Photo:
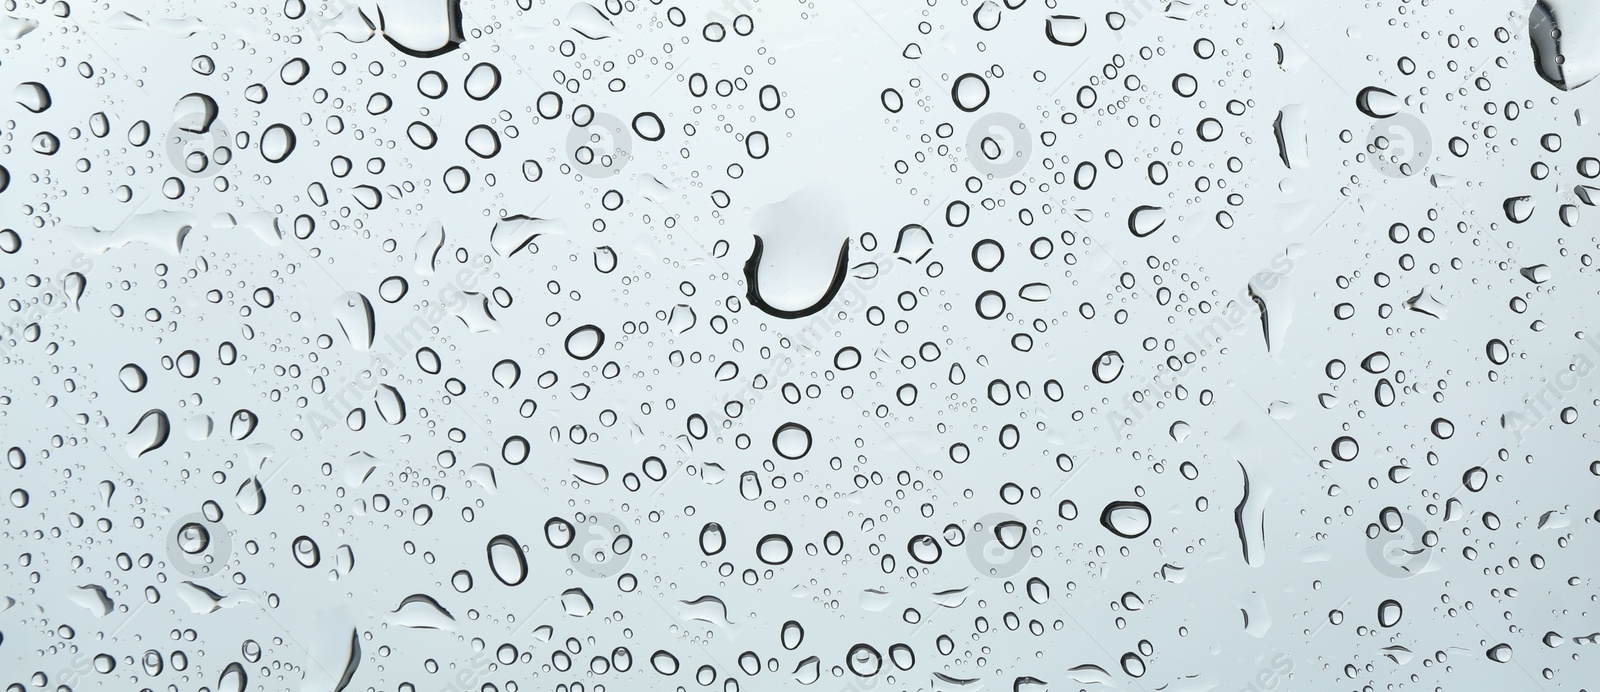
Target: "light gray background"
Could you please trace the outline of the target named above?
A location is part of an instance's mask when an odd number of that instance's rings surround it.
[[[1596,7],[1556,1],[1570,91],[1536,71],[1527,2],[987,2],[463,3],[457,49],[423,58],[451,36],[450,8],[436,1],[254,5],[13,3],[4,8],[3,88],[38,82],[53,103],[35,114],[25,85],[3,107],[0,428],[10,453],[0,484],[0,681],[13,689],[512,690],[685,689],[1582,690],[1596,685],[1596,613],[1595,293],[1596,103]],[[744,270],[758,234],[762,298],[787,310],[818,301],[847,242],[849,264],[836,297],[814,316],[781,320],[749,300]],[[1128,539],[1100,523],[1114,501],[1147,507],[1149,531]],[[777,453],[773,435],[792,422],[809,430],[810,448],[796,460]],[[206,133],[185,132],[190,93],[212,98],[218,116]],[[988,101],[967,113],[951,90],[963,73],[982,75]],[[588,324],[605,333],[593,358],[570,357],[568,335]],[[467,75],[486,62],[501,81],[482,101],[469,94]],[[501,149],[488,159],[467,148],[469,129],[494,129]],[[665,135],[651,142],[628,126],[644,111],[659,115]],[[283,161],[267,132],[282,123],[297,143]],[[708,556],[700,536],[719,523],[726,547]],[[437,100],[418,89],[429,70],[449,85]],[[431,150],[407,137],[414,121],[437,132]],[[786,564],[771,561],[775,534],[793,545]],[[540,117],[544,93],[560,94],[560,115]],[[765,133],[768,154],[752,157],[751,132]]]

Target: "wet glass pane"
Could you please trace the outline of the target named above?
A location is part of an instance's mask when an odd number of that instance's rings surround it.
[[[119,690],[471,692],[672,690],[961,691],[1593,690],[1599,681],[1600,449],[1596,443],[1600,226],[1600,5],[1583,0],[1262,0],[267,0],[263,3],[6,1],[0,16],[0,279],[0,688],[7,692]]]

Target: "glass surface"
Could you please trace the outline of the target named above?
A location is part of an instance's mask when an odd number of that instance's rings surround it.
[[[1600,689],[1600,379],[1600,209],[1600,4],[1586,0],[1161,1],[1151,0],[268,0],[259,3],[6,0],[0,18],[0,332],[0,688],[7,692],[118,690],[473,692],[675,690],[1574,691]]]

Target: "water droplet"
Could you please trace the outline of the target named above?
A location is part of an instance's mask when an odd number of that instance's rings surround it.
[[[1151,516],[1147,507],[1142,503],[1129,501],[1116,501],[1107,505],[1101,514],[1101,525],[1122,538],[1136,538],[1144,534],[1151,527]]]

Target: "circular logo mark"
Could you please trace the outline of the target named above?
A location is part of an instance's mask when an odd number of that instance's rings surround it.
[[[991,113],[976,121],[968,132],[966,143],[967,157],[978,172],[1003,178],[1013,176],[1027,166],[1032,150],[1032,144],[1025,125],[1018,117],[1005,113]]]
[[[967,543],[967,553],[970,563],[983,575],[991,578],[1002,579],[1013,576],[1021,571],[1031,559],[1031,537],[1025,525],[1012,515],[997,512],[984,517],[973,526],[974,535]]]
[[[168,160],[183,177],[198,178],[213,174],[231,159],[231,150],[229,146],[229,134],[225,126],[218,121],[206,126],[199,125],[200,117],[190,116],[176,121],[166,134],[165,147]]]
[[[176,520],[169,527],[166,543],[168,562],[175,571],[191,579],[203,579],[219,575],[232,558],[231,536],[226,526],[219,522],[212,522],[203,515],[196,512]]]
[[[566,152],[572,167],[583,175],[596,178],[605,178],[619,174],[631,159],[633,140],[627,124],[618,118],[607,113],[595,113],[586,125],[574,124],[569,131],[566,142]]]
[[[1372,166],[1386,176],[1393,178],[1409,177],[1418,173],[1431,158],[1433,144],[1429,130],[1419,118],[1408,113],[1400,113],[1388,118],[1374,121],[1367,134],[1367,149]]]
[[[590,578],[609,578],[621,572],[631,557],[632,538],[626,532],[624,522],[615,516],[604,513],[579,514],[575,528],[577,534],[571,544],[567,546],[568,557],[574,571]]]
[[[1374,568],[1386,576],[1395,579],[1407,579],[1425,572],[1433,560],[1434,550],[1427,538],[1428,528],[1423,520],[1411,514],[1389,509],[1379,523],[1368,526],[1366,538],[1366,550],[1368,559]]]

